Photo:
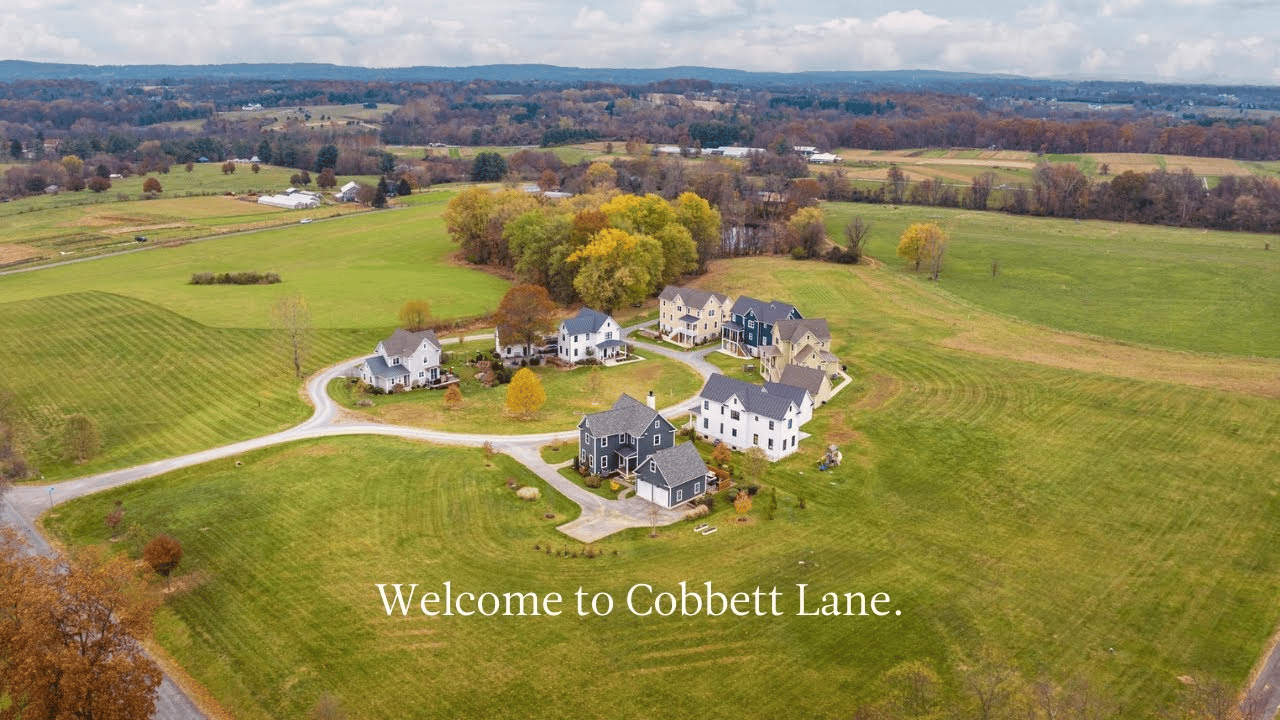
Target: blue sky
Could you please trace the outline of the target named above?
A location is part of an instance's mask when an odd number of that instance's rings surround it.
[[[962,3],[923,1],[908,5],[875,1],[791,0],[605,0],[588,5],[562,0],[482,0],[470,4],[410,0],[394,3],[341,0],[180,0],[176,2],[10,0],[0,10],[0,58],[95,64],[275,62],[322,62],[373,67],[505,63],[544,63],[585,67],[658,67],[692,65],[775,71],[826,70],[932,69],[1048,76],[1280,83],[1280,0],[1067,0],[1017,5],[977,0]]]

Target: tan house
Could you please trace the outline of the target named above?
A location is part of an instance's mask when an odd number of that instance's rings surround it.
[[[804,388],[809,393],[815,405],[822,405],[831,398],[833,393],[833,387],[831,376],[819,369],[804,367],[788,363],[782,370],[780,384]]]
[[[727,295],[690,288],[667,285],[660,295],[660,330],[665,339],[679,346],[688,348],[719,339],[722,325],[730,316],[731,303]]]
[[[783,372],[790,365],[821,371],[828,379],[840,373],[840,360],[830,351],[831,337],[826,320],[820,319],[793,319],[779,320],[775,325],[771,344],[761,348],[761,373],[765,380],[772,382],[782,382]],[[815,402],[824,402],[827,398],[814,395]]]

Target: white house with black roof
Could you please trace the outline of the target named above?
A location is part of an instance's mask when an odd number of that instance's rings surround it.
[[[812,416],[813,400],[806,389],[770,382],[763,387],[715,373],[710,377],[699,393],[697,406],[691,407],[697,432],[706,438],[727,443],[732,449],[744,451],[754,447],[761,448],[770,461],[776,461],[796,451],[800,439],[807,436],[800,429]]]
[[[368,384],[389,392],[397,389],[406,390],[415,387],[437,385],[442,377],[440,365],[441,346],[433,330],[413,332],[398,328],[392,335],[379,343],[375,351],[376,355],[364,361],[360,369],[360,378]]]
[[[636,485],[636,496],[669,509],[700,496],[705,492],[711,472],[692,443],[681,444],[655,452],[638,467]]]
[[[674,446],[676,428],[652,407],[623,393],[609,410],[585,415],[579,424],[579,466],[596,475],[605,476],[616,473],[628,476],[635,472],[654,453]]]
[[[730,309],[730,318],[723,324],[721,349],[740,357],[759,357],[761,347],[772,345],[774,325],[781,320],[794,319],[802,319],[801,313],[792,305],[776,300],[767,303],[748,296],[740,296]]]
[[[600,360],[626,356],[626,345],[622,338],[621,327],[610,316],[592,309],[583,307],[577,315],[562,322],[558,330],[558,357],[566,362],[574,363],[593,358]]]

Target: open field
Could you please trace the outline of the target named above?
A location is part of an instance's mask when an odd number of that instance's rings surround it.
[[[436,318],[467,317],[492,312],[508,285],[504,280],[447,262],[446,258],[456,250],[438,216],[450,193],[432,193],[433,203],[303,225],[292,223],[279,229],[107,258],[28,273],[0,277],[0,302],[87,290],[110,292],[147,301],[207,325],[222,327],[270,327],[270,308],[283,295],[300,293],[307,298],[316,327],[391,329],[405,299],[428,298]],[[228,272],[248,270],[279,272],[284,282],[268,286],[195,286],[187,284],[193,272]]]
[[[481,453],[369,438],[304,443],[250,454],[240,469],[225,461],[70,503],[49,524],[73,543],[104,540],[103,515],[119,497],[139,531],[122,545],[130,549],[161,528],[178,536],[188,548],[183,573],[203,579],[196,589],[173,596],[157,627],[160,641],[238,718],[298,716],[330,691],[355,715],[371,717],[506,716],[646,718],[725,717],[789,717],[844,718],[885,691],[874,679],[902,660],[921,659],[939,668],[950,691],[963,695],[963,668],[989,653],[1031,680],[1084,681],[1140,719],[1178,694],[1180,674],[1241,684],[1280,617],[1279,492],[1272,479],[1280,472],[1280,399],[1139,378],[1140,364],[1119,372],[1074,370],[1069,342],[1055,362],[1026,362],[1017,343],[998,354],[956,349],[954,339],[976,331],[1018,339],[1026,324],[978,309],[937,287],[885,267],[845,266],[755,258],[717,263],[699,286],[791,300],[810,315],[826,315],[858,383],[818,412],[797,455],[771,467],[764,482],[779,492],[778,518],[765,521],[762,497],[741,526],[723,501],[712,521],[721,531],[705,538],[677,524],[650,541],[640,529],[602,540],[598,559],[550,556],[533,546],[574,549],[540,517],[545,508],[520,505],[502,486],[503,477],[528,478],[500,457],[487,469]],[[403,582],[436,588],[445,580],[466,591],[609,592],[621,605],[607,618],[554,617],[387,617],[373,583]],[[633,617],[621,602],[636,582],[670,590],[681,580],[729,591],[779,587],[783,617]],[[799,617],[796,583],[821,591],[889,593],[900,617]],[[846,463],[833,473],[813,469],[820,446],[840,443]],[[1222,373],[1259,361],[1220,358]],[[1150,350],[1154,364],[1185,354]]]
[[[28,456],[47,480],[74,477],[176,455],[273,432],[300,422],[310,414],[310,408],[300,399],[287,352],[270,331],[210,328],[145,302],[102,292],[84,292],[0,304],[0,353],[6,365],[0,389],[13,392],[26,433]],[[85,413],[101,427],[102,455],[81,466],[62,460],[61,434],[66,415]],[[364,351],[378,340],[370,333],[334,330],[317,332],[305,367],[308,371]]]
[[[828,205],[830,235],[839,241],[845,220],[857,214],[873,226],[868,252],[893,268],[904,267],[894,253],[900,234],[911,222],[937,222],[952,234],[940,287],[984,308],[1045,325],[1138,343],[1189,350],[1280,358],[1280,252],[1263,250],[1264,241],[1280,248],[1280,240],[1273,236],[1121,224],[1099,221],[1078,222],[946,209],[834,203]],[[999,276],[991,278],[991,260],[999,260]]]
[[[659,409],[696,395],[702,384],[701,377],[683,364],[641,351],[637,353],[646,360],[613,367],[583,367],[567,370],[546,366],[533,369],[541,380],[548,400],[536,418],[527,421],[507,417],[505,413],[507,386],[485,387],[474,381],[474,370],[464,366],[458,357],[451,363],[462,380],[463,407],[450,411],[443,406],[444,391],[423,390],[392,395],[366,396],[354,392],[353,387],[344,379],[331,384],[331,395],[345,407],[390,423],[432,428],[446,428],[460,432],[477,432],[501,435],[572,430],[584,414],[608,409],[623,392],[643,402],[650,390],[654,391]],[[374,402],[373,408],[356,408],[354,402],[361,397],[367,397]],[[444,343],[445,350],[451,350],[451,344]]]

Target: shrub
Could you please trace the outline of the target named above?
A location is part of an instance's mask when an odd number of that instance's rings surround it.
[[[191,279],[190,284],[197,285],[209,285],[214,284],[214,277],[213,273],[207,272],[201,272],[197,273],[193,273]]]
[[[587,487],[594,489],[600,488],[602,484],[602,478],[598,475],[593,474],[586,477],[584,481]]]
[[[736,498],[740,491],[736,488],[731,488],[727,493],[726,497],[730,503],[736,502]]]
[[[684,514],[684,518],[688,520],[693,520],[708,516],[710,513],[710,509],[705,505],[699,505]]]
[[[521,499],[527,501],[537,501],[540,497],[540,493],[539,488],[528,486],[517,489],[517,496]]]

